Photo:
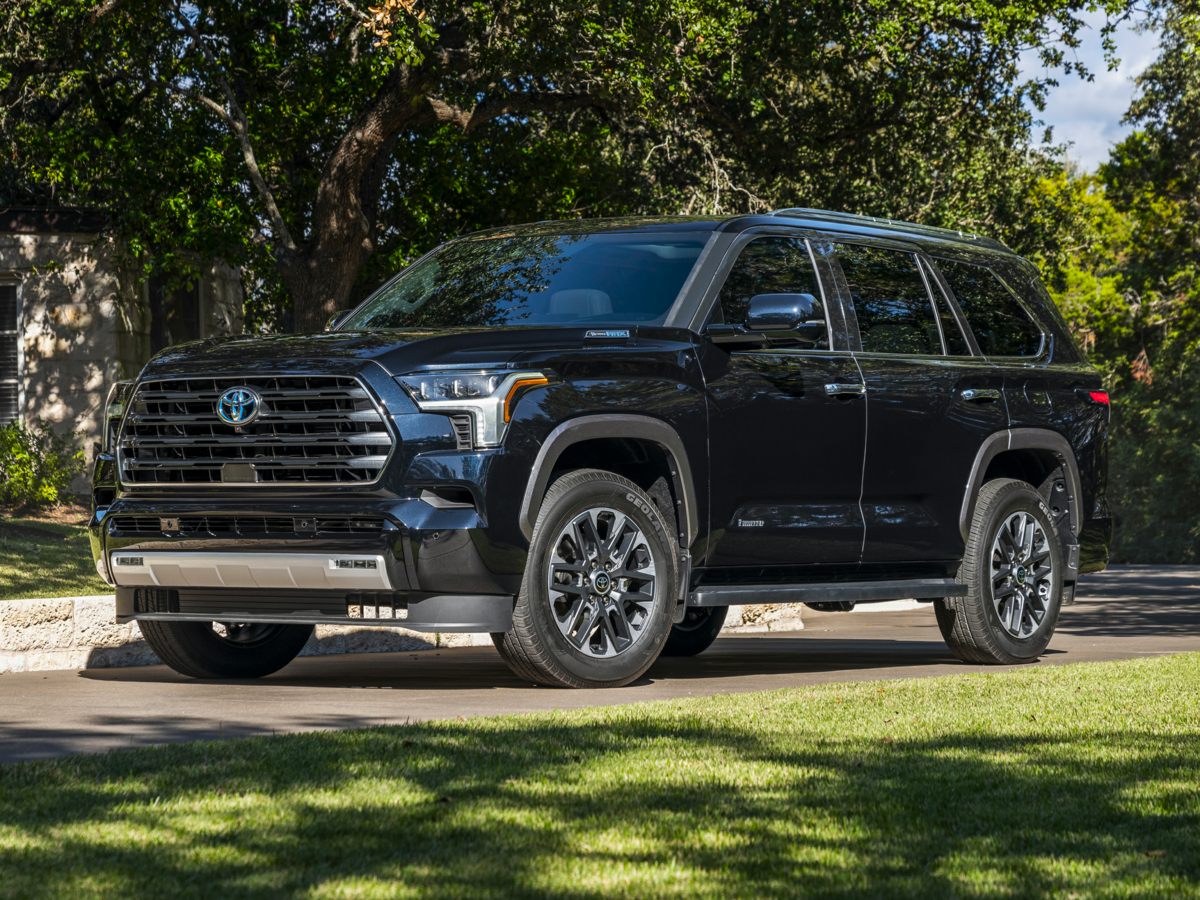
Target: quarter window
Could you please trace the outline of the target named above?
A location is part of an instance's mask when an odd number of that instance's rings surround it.
[[[943,350],[940,332],[929,294],[914,253],[855,244],[835,244],[835,251],[848,285],[864,352],[912,355],[941,355]]]
[[[750,300],[755,295],[773,293],[804,293],[812,295],[816,300],[815,315],[825,319],[818,280],[806,242],[802,239],[783,236],[766,236],[752,240],[741,251],[723,285],[712,321],[717,323],[740,324],[746,322]],[[817,349],[829,349],[828,330],[827,325],[825,331],[816,337],[806,335],[804,343]]]
[[[16,284],[0,284],[0,425],[8,424],[18,418],[19,375],[19,360],[18,301]]]
[[[1034,356],[1040,351],[1043,337],[1040,327],[1034,323],[1016,296],[990,268],[954,260],[939,259],[936,263],[954,295],[983,353],[992,356],[1027,357]]]

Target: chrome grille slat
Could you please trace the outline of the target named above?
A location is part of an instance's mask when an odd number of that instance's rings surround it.
[[[342,465],[357,468],[381,468],[387,456],[345,457],[333,456],[311,457],[279,457],[245,456],[225,459],[221,461],[246,462],[261,466],[284,467]],[[211,464],[215,458],[210,457],[193,460],[174,460],[170,459],[152,460],[132,460],[125,462],[128,469],[169,468],[188,468]]]
[[[131,486],[342,484],[370,484],[378,479],[395,443],[382,412],[364,385],[356,377],[284,375],[250,377],[234,375],[151,379],[138,384],[117,444],[122,483]],[[261,397],[261,413],[251,424],[239,427],[228,425],[216,417],[216,402],[222,393],[232,387],[250,387]],[[236,467],[227,474],[226,463]]]
[[[362,388],[349,388],[342,390],[300,390],[287,392],[279,391],[259,391],[260,396],[267,400],[283,399],[292,400],[317,399],[368,399],[368,393]],[[213,392],[195,391],[146,391],[141,398],[148,402],[171,402],[208,400]]]
[[[129,439],[136,446],[149,448],[172,447],[197,443],[220,445],[226,444],[244,446],[264,445],[269,446],[314,445],[346,443],[356,445],[381,446],[391,446],[391,440],[388,435],[371,433],[359,434],[317,434],[309,435],[255,435],[253,441],[244,441],[238,436],[232,437],[214,436],[182,437],[166,439],[146,438],[134,436]]]
[[[370,422],[379,419],[378,415],[366,411],[349,410],[328,412],[309,412],[305,411],[265,413],[257,420],[261,422],[282,421],[327,421]],[[203,415],[206,410],[199,409],[192,413],[166,414],[131,413],[127,420],[133,424],[185,423],[194,422],[196,415]],[[215,395],[211,402],[217,401]]]

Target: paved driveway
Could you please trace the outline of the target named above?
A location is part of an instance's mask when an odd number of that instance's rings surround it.
[[[402,723],[420,720],[569,708],[790,687],[825,682],[941,675],[989,669],[960,664],[945,651],[930,607],[894,612],[863,610],[848,614],[806,612],[803,633],[722,636],[708,652],[691,660],[660,660],[641,683],[621,690],[571,691],[529,687],[510,674],[490,647],[409,653],[307,658],[294,663],[276,675],[257,682],[194,682],[159,667],[0,675],[0,762],[196,739]],[[1065,609],[1044,665],[1114,659],[1200,650],[1200,568],[1128,567],[1093,577],[1082,584],[1078,604]]]

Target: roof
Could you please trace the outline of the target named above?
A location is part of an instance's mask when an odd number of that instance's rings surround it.
[[[884,230],[889,232],[966,244],[971,246],[1006,252],[1013,252],[1001,242],[995,239],[967,231],[937,227],[887,218],[808,208],[786,208],[770,212],[771,216],[800,220],[808,224],[849,226],[856,229]]]
[[[815,229],[839,231],[877,237],[897,236],[1008,253],[1013,252],[998,240],[966,231],[936,227],[886,218],[807,208],[785,208],[768,213],[731,216],[663,216],[621,217],[569,220],[549,220],[484,230],[463,236],[469,239],[502,237],[513,233],[552,234],[566,231],[578,234],[618,231],[683,232],[698,232],[718,230],[736,230],[786,219],[792,224]]]

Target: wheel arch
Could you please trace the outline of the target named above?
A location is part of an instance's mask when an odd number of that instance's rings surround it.
[[[990,477],[1007,476],[1028,479],[1009,470],[1013,466],[1022,467],[1041,466],[1043,479],[1059,469],[1064,472],[1067,490],[1066,517],[1070,526],[1070,536],[1064,536],[1064,543],[1076,544],[1082,523],[1082,489],[1077,460],[1070,444],[1064,436],[1048,429],[1028,428],[1014,428],[992,434],[982,444],[973,463],[960,512],[960,531],[965,540],[968,534],[979,490]]]
[[[539,510],[559,461],[568,450],[588,442],[628,440],[652,444],[660,448],[668,461],[673,490],[683,513],[678,518],[686,540],[685,549],[695,540],[699,532],[697,498],[689,458],[679,433],[668,422],[648,416],[624,414],[596,414],[572,418],[558,425],[544,440],[534,461],[524,493],[518,519],[519,527],[526,538],[531,539]]]

